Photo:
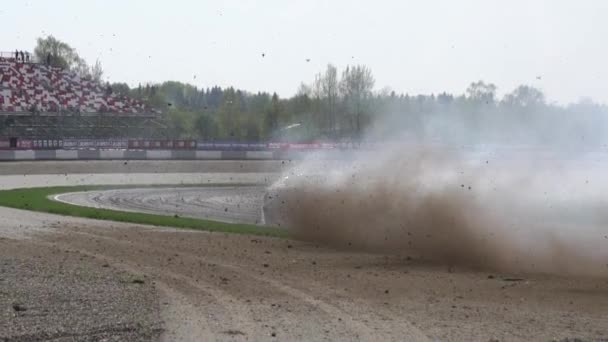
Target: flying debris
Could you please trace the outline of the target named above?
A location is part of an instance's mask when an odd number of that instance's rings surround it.
[[[301,123],[294,123],[296,124],[292,124],[282,128],[282,130],[285,130],[297,127],[301,125]]]

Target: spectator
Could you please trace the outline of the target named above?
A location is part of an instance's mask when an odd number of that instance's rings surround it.
[[[25,62],[25,55],[23,51],[20,51],[21,59],[22,62]]]
[[[19,59],[19,53],[17,49],[15,52],[15,59],[18,63]]]
[[[26,52],[25,57],[26,55],[26,62],[28,62],[29,64],[30,60],[30,56],[29,52]]]

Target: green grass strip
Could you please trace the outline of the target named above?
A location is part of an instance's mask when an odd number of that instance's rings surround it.
[[[278,237],[288,237],[287,231],[283,229],[247,224],[228,223],[210,220],[154,214],[129,212],[107,209],[103,209],[74,205],[52,200],[48,197],[62,193],[121,188],[127,188],[123,186],[60,186],[56,187],[23,188],[7,190],[0,190],[0,206],[36,211],[54,214],[104,220],[150,225],[192,229],[216,232],[234,233]],[[218,186],[206,184],[203,186]]]

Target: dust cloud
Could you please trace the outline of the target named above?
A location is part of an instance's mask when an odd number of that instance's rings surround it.
[[[265,208],[267,219],[290,229],[297,238],[350,249],[396,253],[451,266],[461,266],[510,272],[539,273],[608,277],[608,204],[605,199],[608,187],[604,180],[608,162],[594,155],[579,155],[575,158],[566,158],[544,150],[457,148],[427,144],[401,143],[381,150],[358,151],[349,161],[329,161],[325,158],[311,158],[285,173],[282,179],[269,188]]]

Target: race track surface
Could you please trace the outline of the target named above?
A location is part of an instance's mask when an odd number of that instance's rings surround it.
[[[0,208],[0,340],[17,341],[40,339],[67,341],[97,340],[170,341],[346,340],[381,341],[527,341],[606,340],[608,336],[608,284],[605,279],[580,279],[541,275],[514,275],[430,265],[398,255],[383,255],[331,249],[317,244],[283,239],[183,230],[99,221]],[[74,165],[80,174],[70,174],[70,161],[53,168],[41,163],[34,176],[10,175],[0,177],[0,188],[11,188],[38,185],[61,185],[66,183],[123,184],[170,184],[181,179],[186,184],[200,184],[202,180],[244,182],[239,177],[265,182],[281,168],[241,172],[239,163],[231,175],[216,171],[219,166],[207,165],[209,173],[169,171],[166,175],[158,171],[162,163],[142,165],[138,172],[127,172],[118,164],[116,174],[91,172],[95,166]],[[31,172],[38,166],[29,164]],[[59,173],[44,177],[43,173]]]
[[[262,223],[262,204],[266,186],[249,186],[216,186],[198,187],[156,188],[122,189],[70,193],[53,196],[55,200],[77,205],[125,211],[143,212],[155,214],[173,215],[196,218],[218,220],[226,222],[256,224]]]

